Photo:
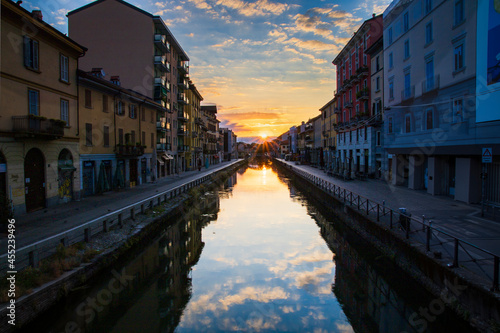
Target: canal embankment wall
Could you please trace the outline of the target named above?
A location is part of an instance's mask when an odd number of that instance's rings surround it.
[[[490,290],[491,285],[479,277],[462,267],[453,267],[448,258],[442,258],[436,253],[427,250],[425,245],[405,237],[405,231],[398,228],[389,228],[377,221],[382,213],[381,205],[371,205],[365,202],[363,207],[362,201],[347,197],[345,192],[338,188],[334,191],[320,181],[314,181],[314,177],[307,177],[302,170],[298,170],[286,163],[276,160],[278,166],[302,186],[298,189],[303,191],[306,196],[311,196],[346,226],[352,229],[364,239],[392,260],[436,297],[416,320],[416,328],[420,320],[431,320],[441,313],[441,307],[445,306],[449,308],[483,332],[500,332],[500,298],[497,292]]]
[[[201,185],[205,191],[222,185],[229,176],[248,162],[244,160],[239,160],[218,170],[170,190],[152,197],[148,200],[126,208],[119,214],[113,214],[99,222],[91,233],[92,239],[105,238],[112,233],[120,234],[121,241],[115,243],[99,254],[90,263],[85,263],[74,269],[65,273],[55,280],[34,289],[32,293],[21,297],[15,300],[15,326],[8,323],[11,318],[7,315],[12,312],[7,302],[1,305],[0,315],[2,319],[0,323],[0,332],[13,332],[21,329],[48,310],[64,297],[68,296],[73,291],[83,287],[98,277],[102,273],[120,265],[139,249],[146,247],[150,242],[151,238],[156,236],[168,226],[166,221],[186,213],[196,207],[196,200],[192,197],[193,193],[202,194],[197,190]],[[72,332],[74,328],[66,327],[67,331]],[[122,272],[116,272],[118,280]],[[86,241],[92,242],[90,236]]]

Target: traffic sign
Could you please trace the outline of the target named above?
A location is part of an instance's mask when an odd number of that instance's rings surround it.
[[[482,163],[492,163],[492,159],[493,155],[492,152],[492,148],[482,148]]]

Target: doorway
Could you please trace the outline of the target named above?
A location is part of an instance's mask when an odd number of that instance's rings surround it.
[[[47,207],[46,206],[45,179],[45,160],[42,152],[38,148],[33,148],[27,152],[24,163],[25,183],[25,203],[27,212],[30,212]]]

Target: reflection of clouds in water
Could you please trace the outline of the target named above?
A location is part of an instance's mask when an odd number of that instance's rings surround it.
[[[351,325],[339,323],[336,323],[337,331],[343,333],[350,333],[354,332],[353,327],[352,329]]]
[[[227,311],[229,307],[235,304],[243,304],[246,300],[251,300],[263,303],[266,303],[275,300],[281,299],[285,299],[289,298],[289,294],[281,287],[270,288],[260,287],[249,287],[242,288],[239,293],[234,295],[230,295],[219,300],[219,304],[220,303],[223,309]]]

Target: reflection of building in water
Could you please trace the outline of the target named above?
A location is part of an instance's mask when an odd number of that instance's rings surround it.
[[[228,181],[227,179],[227,184],[229,188],[235,186],[237,183],[237,175],[236,173],[229,177]]]

